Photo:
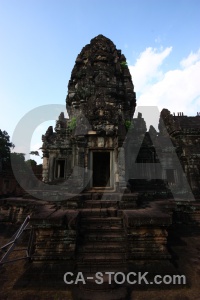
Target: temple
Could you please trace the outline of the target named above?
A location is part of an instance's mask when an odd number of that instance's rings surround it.
[[[46,182],[58,182],[66,180],[75,166],[80,167],[80,172],[75,176],[74,185],[72,181],[70,189],[79,187],[85,190],[98,189],[111,189],[116,192],[119,188],[119,183],[124,184],[124,168],[123,164],[118,164],[118,159],[123,150],[123,142],[127,132],[126,127],[132,120],[136,104],[136,98],[130,73],[126,63],[125,57],[115,46],[110,40],[100,35],[92,39],[90,45],[86,45],[78,56],[69,81],[66,102],[69,119],[64,118],[64,113],[61,113],[57,122],[54,133],[51,126],[43,138],[43,151],[44,155],[43,174],[43,180]]]
[[[93,275],[97,272],[149,272],[154,276],[158,270],[164,274],[177,274],[178,270],[173,265],[173,255],[169,244],[170,228],[176,228],[177,224],[199,225],[200,217],[199,195],[200,191],[200,114],[194,117],[188,117],[179,112],[177,116],[166,109],[161,112],[158,126],[159,132],[152,125],[148,130],[144,118],[140,112],[133,118],[136,107],[136,96],[131,76],[124,56],[108,38],[98,35],[85,46],[77,57],[69,82],[66,103],[68,118],[62,111],[56,123],[55,132],[51,125],[42,137],[43,165],[43,185],[28,190],[23,199],[9,199],[1,203],[2,220],[21,224],[28,213],[31,217],[32,233],[29,246],[30,259],[33,263],[22,277],[29,281],[30,286],[35,284],[42,289],[46,284],[61,288],[63,281],[63,274],[68,271]],[[73,299],[80,300],[100,299],[125,300],[134,288],[126,285],[109,285],[108,278],[104,277],[103,285],[97,285],[94,281],[88,280],[86,285],[76,285],[72,291]]]
[[[158,133],[151,125],[149,132],[140,112],[137,118],[132,119],[136,105],[136,96],[130,73],[127,65],[125,56],[115,46],[112,41],[102,35],[100,35],[91,40],[90,44],[85,46],[77,57],[68,86],[68,94],[66,100],[66,106],[69,118],[65,118],[64,113],[61,113],[54,129],[50,126],[43,138],[43,181],[47,183],[60,184],[68,181],[65,187],[69,192],[78,191],[94,191],[99,189],[117,191],[124,191],[129,181],[129,187],[133,179],[161,179],[177,187],[183,185],[182,172],[185,172],[186,176],[194,195],[198,195],[200,183],[200,169],[199,160],[200,150],[199,141],[200,115],[193,117],[188,117],[179,112],[177,116],[171,114],[167,109],[163,109],[160,117]],[[178,163],[172,159],[172,152],[180,159]],[[155,165],[160,162],[163,168],[158,171]],[[140,171],[134,162],[140,163]],[[135,180],[133,188],[140,184]],[[169,133],[167,138],[165,132]],[[133,156],[137,153],[137,157]]]

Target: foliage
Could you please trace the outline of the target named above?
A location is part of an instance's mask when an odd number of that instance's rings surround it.
[[[9,159],[10,155],[10,149],[13,148],[14,148],[14,144],[11,142],[10,141],[10,137],[6,131],[4,131],[0,130],[0,155],[3,161],[7,161],[5,160]]]
[[[30,160],[25,161],[27,165],[33,167],[31,166],[36,166],[37,164],[38,163],[34,160],[32,159],[28,159]]]
[[[12,160],[12,162],[18,163],[19,164],[24,162],[25,160],[25,154],[24,153],[20,153],[12,152],[14,153],[10,153],[10,156]]]
[[[40,156],[38,151],[32,151],[28,154],[33,155]]]
[[[127,68],[128,66],[126,61],[123,61],[119,64],[121,64],[122,68]]]
[[[11,148],[14,148],[14,144],[11,142],[10,141],[10,137],[6,131],[4,131],[0,130],[0,162],[1,166],[0,167],[4,169],[7,163],[9,163],[10,159],[10,154]]]
[[[24,173],[25,163],[25,155],[24,153],[20,153],[12,152],[14,153],[10,153],[10,160],[8,166],[8,170],[9,168],[13,169],[14,167],[14,169],[18,171],[17,172],[22,174]]]
[[[74,117],[73,116],[71,120],[68,124],[68,126],[71,131],[75,129],[76,127],[76,118]]]
[[[125,122],[125,126],[128,131],[130,128],[133,128],[133,123],[131,121],[127,120]]]
[[[23,153],[19,153],[13,152],[15,153],[10,153],[10,157],[12,165],[12,166],[16,166],[14,167],[16,168],[20,171],[24,168],[25,158],[25,154]]]
[[[14,167],[20,172],[25,172],[27,166],[36,166],[37,162],[36,161],[31,159],[25,162],[25,154],[23,153],[17,153],[15,152],[11,153],[11,148],[14,148],[14,144],[10,141],[10,137],[6,131],[4,131],[0,130],[0,171],[5,170],[10,170],[10,168]],[[38,151],[31,151],[30,154],[39,156],[39,155]]]

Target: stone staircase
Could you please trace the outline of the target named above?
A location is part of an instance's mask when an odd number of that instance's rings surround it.
[[[79,300],[90,299],[109,299],[122,300],[126,299],[126,288],[114,283],[114,281],[109,284],[108,275],[103,275],[103,284],[97,284],[95,281],[95,273],[98,272],[106,273],[104,272],[121,272],[126,273],[126,238],[122,218],[118,209],[118,201],[114,200],[90,200],[85,201],[80,213],[80,221],[79,242],[77,246],[77,271],[82,272],[86,281],[85,285],[80,284],[77,292],[77,289],[75,299]],[[92,278],[94,279],[86,279],[88,277]]]

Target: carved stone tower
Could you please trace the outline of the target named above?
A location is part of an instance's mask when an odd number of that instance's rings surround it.
[[[115,46],[112,41],[102,35],[99,35],[91,40],[90,44],[86,45],[78,56],[69,81],[66,102],[69,119],[65,119],[63,112],[60,116],[55,128],[55,134],[52,128],[49,128],[45,136],[43,136],[43,151],[44,155],[43,174],[43,180],[46,182],[59,182],[68,180],[68,189],[72,192],[76,190],[101,189],[120,190],[125,187],[125,167],[123,143],[127,130],[127,125],[132,119],[136,104],[136,98],[130,73],[127,65],[125,56]]]
[[[93,129],[100,135],[104,134],[109,135],[117,134],[118,130],[118,125],[124,125],[125,121],[132,119],[136,103],[134,90],[129,70],[127,66],[125,57],[119,49],[118,51],[112,41],[102,35],[100,35],[92,39],[90,44],[85,46],[77,57],[75,65],[72,71],[71,78],[68,85],[67,108],[70,117],[73,116],[77,116],[81,113],[87,118]]]

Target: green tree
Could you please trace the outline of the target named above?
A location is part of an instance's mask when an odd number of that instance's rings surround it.
[[[20,153],[12,152],[14,153],[10,153],[10,158],[11,156],[12,162],[13,162],[17,164],[23,164],[25,161],[25,155],[24,153]]]
[[[10,167],[13,168],[13,167],[18,170],[18,172],[24,173],[25,167],[26,166],[25,163],[25,154],[23,153],[19,153],[13,152],[15,153],[10,153]]]
[[[36,160],[30,159],[26,161],[25,161],[27,165],[32,167],[37,165],[37,162],[35,161]]]
[[[11,148],[14,148],[14,144],[11,142],[10,141],[10,137],[6,131],[2,131],[0,128],[0,169],[4,169],[9,162],[10,162],[10,158]]]
[[[127,62],[125,61],[123,61],[119,64],[121,64],[122,68],[127,68],[128,66]]]
[[[38,151],[32,151],[28,154],[33,155],[40,156]]]

